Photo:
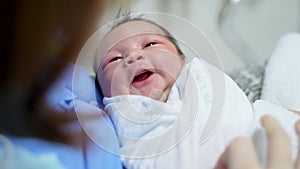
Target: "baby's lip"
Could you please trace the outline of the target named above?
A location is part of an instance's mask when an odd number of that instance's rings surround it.
[[[131,84],[138,85],[138,86],[144,84],[145,81],[154,74],[154,70],[152,69],[142,69],[138,70],[132,78],[131,83]]]

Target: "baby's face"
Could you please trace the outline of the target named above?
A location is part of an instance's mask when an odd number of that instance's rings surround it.
[[[170,90],[176,79],[184,63],[183,56],[179,55],[175,45],[168,39],[164,35],[166,34],[158,27],[151,23],[143,21],[130,21],[115,28],[105,36],[100,46],[101,46],[96,57],[100,57],[100,64],[97,72],[97,76],[104,96],[109,97],[120,95],[125,95],[130,94],[147,96],[157,100],[166,101]]]

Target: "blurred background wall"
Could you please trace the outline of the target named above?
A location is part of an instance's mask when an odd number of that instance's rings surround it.
[[[263,65],[267,59],[272,53],[278,39],[283,35],[290,32],[300,32],[300,0],[132,0],[130,7],[132,12],[158,12],[169,13],[185,19],[193,24],[201,30],[209,39],[213,44],[219,55],[225,71],[230,72],[253,63]],[[108,14],[115,16],[118,9],[108,9]],[[88,61],[79,61],[82,62],[90,62]],[[82,63],[86,66],[88,64]]]
[[[232,0],[227,4],[232,6],[228,12],[228,17],[225,23],[232,27],[228,33],[235,33],[239,38],[238,40],[242,41],[253,52],[251,60],[260,64],[264,64],[266,59],[270,56],[275,46],[278,39],[283,35],[290,32],[300,32],[300,0]],[[224,0],[137,0],[133,2],[132,10],[138,12],[152,11],[161,12],[165,12],[182,17],[194,24],[205,33],[215,46],[221,58],[225,71],[228,72],[249,64],[251,62],[244,59],[245,56],[234,49],[235,47],[230,45],[230,44],[223,36],[218,23],[219,12],[226,1]]]

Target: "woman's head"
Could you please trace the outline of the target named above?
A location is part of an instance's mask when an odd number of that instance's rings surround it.
[[[1,76],[0,97],[1,103],[0,132],[13,135],[24,136],[35,136],[58,141],[65,140],[59,131],[61,125],[67,118],[64,116],[55,116],[55,112],[45,105],[44,100],[44,95],[49,87],[63,69],[67,62],[74,61],[84,43],[88,38],[96,29],[96,25],[99,19],[100,13],[106,5],[106,0],[45,0],[41,1],[27,0],[11,0],[9,1],[1,1],[0,5],[3,24],[0,30],[1,38],[1,64],[0,68]]]
[[[152,21],[141,19],[131,19],[120,22],[104,37],[97,52],[97,57],[102,57],[97,71],[97,79],[101,88],[102,94],[107,97],[130,94],[147,96],[159,100],[164,101],[167,99],[169,92],[177,77],[184,63],[184,57],[175,40],[168,31]]]

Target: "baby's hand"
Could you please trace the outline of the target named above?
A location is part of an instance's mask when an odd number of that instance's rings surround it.
[[[268,143],[268,156],[267,160],[268,162],[266,168],[271,169],[300,169],[300,165],[299,148],[298,151],[298,155],[295,164],[293,164],[291,152],[291,145],[289,137],[281,127],[279,123],[273,118],[269,116],[264,116],[261,121],[264,128],[266,132]],[[227,148],[217,163],[215,169],[262,169],[263,167],[259,162],[257,153],[256,152],[253,143],[250,139],[246,138],[239,137],[232,141]],[[295,127],[298,137],[298,143],[300,146],[300,119],[296,123]]]

